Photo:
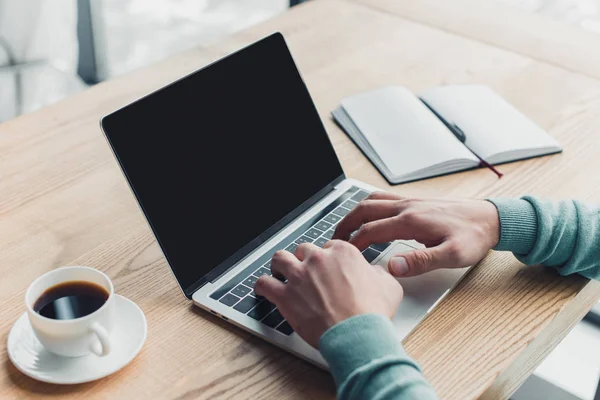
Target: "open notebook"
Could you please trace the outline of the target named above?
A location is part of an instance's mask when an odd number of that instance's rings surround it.
[[[340,106],[332,112],[334,119],[380,171],[391,184],[401,183],[474,168],[483,165],[477,156],[491,164],[498,164],[560,152],[562,148],[553,138],[486,86],[476,85],[450,85],[434,88],[416,96],[404,87],[390,86],[343,99]]]

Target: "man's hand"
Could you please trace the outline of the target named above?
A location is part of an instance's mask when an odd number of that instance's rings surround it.
[[[288,279],[287,285],[272,276],[262,276],[255,284],[256,293],[263,296],[276,305],[283,316],[303,339],[316,348],[323,333],[335,324],[353,316],[368,313],[379,313],[391,318],[402,300],[403,294],[401,285],[381,267],[370,265],[363,257],[356,247],[341,241],[334,240],[326,243],[322,249],[312,244],[300,244],[294,254],[284,251],[277,251],[272,259],[271,270],[275,276],[282,276]]]
[[[383,243],[394,240],[415,240],[425,245],[426,249],[411,251],[391,258],[388,265],[390,273],[399,277],[415,276],[438,268],[460,268],[478,263],[499,241],[499,216],[493,203],[481,200],[433,200],[404,198],[387,192],[375,192],[358,204],[338,225],[333,239],[347,240],[361,250],[374,243]],[[355,230],[359,230],[351,239],[350,236]]]

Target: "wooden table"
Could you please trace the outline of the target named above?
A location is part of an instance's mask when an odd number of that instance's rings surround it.
[[[23,297],[28,284],[37,276],[60,265],[88,265],[103,270],[113,278],[118,292],[138,303],[148,316],[149,337],[139,357],[117,374],[93,383],[64,387],[38,383],[19,373],[10,363],[3,345],[0,398],[28,398],[43,394],[82,398],[334,398],[335,388],[328,374],[192,306],[181,294],[98,127],[99,117],[270,32],[281,30],[286,37],[329,132],[347,175],[405,195],[451,197],[517,196],[527,193],[553,198],[572,197],[600,202],[600,53],[600,38],[555,22],[506,10],[489,2],[429,0],[317,0],[206,48],[194,49],[147,68],[102,84],[44,109],[0,125],[0,269],[1,339],[5,343],[10,327],[24,310]],[[523,267],[511,255],[495,253],[483,260],[404,342],[443,399],[507,398],[600,296],[600,287],[579,277],[562,278],[550,270]],[[399,84],[416,91],[443,83],[486,83],[552,134],[565,148],[564,154],[501,166],[505,176],[500,180],[487,170],[472,171],[391,188],[328,116],[342,97],[382,85]]]

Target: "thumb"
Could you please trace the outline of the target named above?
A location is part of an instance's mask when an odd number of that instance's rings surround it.
[[[396,277],[405,277],[416,276],[436,269],[457,267],[456,262],[456,245],[451,242],[444,242],[441,244],[432,248],[419,249],[396,255],[391,258],[388,263],[389,272]]]

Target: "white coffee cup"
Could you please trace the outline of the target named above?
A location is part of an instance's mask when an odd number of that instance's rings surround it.
[[[31,284],[26,293],[25,300],[30,323],[37,338],[47,350],[58,355],[70,357],[77,357],[93,353],[99,356],[105,356],[111,351],[111,345],[109,334],[113,326],[115,297],[113,284],[106,274],[96,269],[80,266],[70,266],[55,269],[39,277]],[[34,311],[33,307],[37,299],[48,289],[56,285],[71,281],[82,281],[94,283],[105,289],[109,295],[107,301],[97,310],[90,314],[79,318],[64,320],[48,318]]]

